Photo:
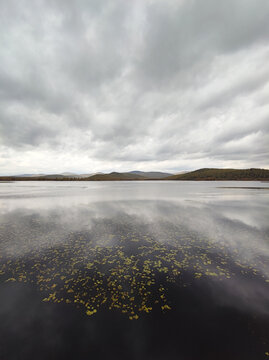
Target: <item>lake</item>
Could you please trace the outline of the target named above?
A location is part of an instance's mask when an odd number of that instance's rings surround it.
[[[269,358],[269,182],[197,182],[167,181],[91,182],[81,181],[67,182],[43,181],[35,182],[0,182],[0,359],[62,359],[195,360],[256,360]]]

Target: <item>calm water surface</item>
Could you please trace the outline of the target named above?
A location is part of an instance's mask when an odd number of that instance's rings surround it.
[[[212,360],[269,359],[269,183],[253,182],[170,182],[163,181],[131,182],[48,182],[20,182],[0,183],[0,359],[153,359]]]

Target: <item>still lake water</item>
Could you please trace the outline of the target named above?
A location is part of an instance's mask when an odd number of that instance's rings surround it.
[[[253,182],[180,182],[173,181],[119,182],[20,182],[0,183],[0,360],[27,359],[80,359],[212,360],[269,359],[269,183]]]

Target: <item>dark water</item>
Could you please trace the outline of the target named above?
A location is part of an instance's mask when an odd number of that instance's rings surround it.
[[[186,360],[269,359],[269,184],[254,182],[76,182],[16,182],[0,184],[0,359],[179,359]]]

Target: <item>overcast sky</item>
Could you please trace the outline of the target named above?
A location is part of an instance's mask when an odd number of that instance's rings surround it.
[[[88,173],[100,171],[155,170],[177,171],[205,167],[269,167],[269,0],[128,0],[52,0],[36,1],[0,0],[0,174],[45,173],[56,173],[66,171]]]

